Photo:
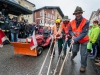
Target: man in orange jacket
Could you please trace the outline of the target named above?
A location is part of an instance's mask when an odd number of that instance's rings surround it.
[[[66,54],[67,46],[67,44],[69,48],[70,44],[70,37],[69,33],[70,23],[70,18],[69,20],[68,16],[63,16],[65,17],[61,20],[63,21],[62,25],[63,37],[63,41],[64,49],[63,50],[64,54],[63,58],[64,58]]]
[[[74,58],[77,54],[80,49],[81,59],[81,63],[80,72],[85,72],[87,64],[87,43],[89,39],[88,35],[87,37],[88,33],[89,25],[89,21],[82,16],[83,12],[84,12],[81,7],[77,6],[74,13],[72,14],[75,15],[75,19],[71,21],[71,27],[69,31],[72,37],[72,41],[71,42],[73,45],[72,54],[71,59],[75,59]]]

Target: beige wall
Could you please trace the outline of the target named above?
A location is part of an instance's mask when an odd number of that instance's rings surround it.
[[[56,10],[56,16],[55,17],[57,20],[57,15],[59,15],[58,19],[59,17],[59,19],[63,19],[62,18],[60,14],[56,8],[55,12]]]
[[[30,3],[24,0],[18,0],[19,4],[24,7],[29,9],[29,10],[33,11],[33,5]],[[30,15],[24,15],[24,18],[28,20],[29,23],[33,23],[33,14],[28,14]],[[19,16],[19,22],[21,20],[21,16]]]

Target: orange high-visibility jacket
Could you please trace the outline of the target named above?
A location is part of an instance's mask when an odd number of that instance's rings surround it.
[[[70,22],[65,26],[62,22],[62,29],[64,30],[65,34],[69,34],[69,32]]]
[[[55,36],[60,35],[62,31],[61,25],[58,31],[57,32],[57,28],[55,24],[52,29],[54,37]]]
[[[82,29],[86,23],[86,21],[87,21],[84,17],[80,24],[78,28],[76,28],[76,21],[74,19],[71,23],[72,30],[73,32],[75,37],[78,37],[82,31]],[[85,37],[78,41],[81,43],[87,42],[89,39],[88,35],[85,36]]]

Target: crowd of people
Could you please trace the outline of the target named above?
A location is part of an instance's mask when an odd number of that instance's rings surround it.
[[[90,23],[89,25],[89,21],[82,16],[83,12],[82,8],[80,7],[76,7],[75,12],[72,14],[75,15],[75,19],[71,21],[70,20],[68,17],[69,16],[65,16],[62,20],[62,23],[61,20],[57,19],[53,28],[52,29],[53,38],[58,40],[53,40],[55,41],[54,42],[52,46],[51,53],[52,54],[54,45],[56,41],[58,41],[58,55],[60,55],[62,50],[62,43],[64,46],[64,50],[63,48],[64,52],[63,50],[64,54],[63,52],[64,56],[62,57],[65,57],[67,48],[68,47],[72,44],[73,45],[71,49],[72,49],[72,53],[71,60],[73,60],[77,54],[80,49],[81,59],[81,65],[80,70],[81,72],[85,72],[87,65],[87,58],[88,56],[91,60],[95,60],[96,63],[94,63],[98,66],[100,66],[100,46],[99,48],[100,44],[100,25],[98,24],[98,20],[94,20],[92,26],[91,25]],[[53,54],[54,55],[55,55],[55,51]]]
[[[35,33],[42,34],[44,33],[44,30],[46,30],[50,31],[50,28],[49,27],[45,27],[44,29],[44,27],[39,25],[34,22],[31,24],[29,24],[27,20],[24,19],[24,17],[22,17],[20,22],[18,22],[18,17],[17,16],[13,16],[13,18],[9,20],[4,19],[7,18],[5,16],[1,14],[0,17],[0,29],[2,29],[2,30],[6,35],[9,39],[10,40],[12,41],[10,42],[17,42],[18,40],[18,38],[26,38],[32,35],[34,30],[37,32]]]
[[[70,44],[73,44],[71,60],[73,60],[77,54],[80,49],[81,57],[81,66],[80,71],[84,72],[86,68],[87,64],[87,54],[90,59],[96,59],[94,60],[98,63],[94,63],[98,66],[100,66],[100,27],[97,20],[95,20],[94,19],[93,24],[89,24],[89,21],[82,16],[83,12],[82,8],[80,7],[76,7],[75,12],[72,14],[75,15],[75,19],[71,21],[70,20],[68,17],[69,16],[64,16],[62,20],[58,19],[55,21],[55,25],[51,28],[52,27],[46,27],[40,26],[35,23],[29,24],[27,20],[26,20],[22,17],[21,21],[19,22],[18,23],[18,19],[15,15],[11,20],[6,20],[6,18],[5,16],[1,14],[0,17],[0,28],[6,35],[11,41],[12,42],[17,42],[18,40],[18,38],[26,38],[32,35],[34,30],[35,30],[36,34],[40,34],[43,35],[45,31],[46,32],[49,32],[47,33],[52,34],[52,38],[55,39],[52,45],[51,53],[52,55],[54,45],[57,40],[58,42],[58,55],[60,55],[62,50],[62,43],[64,47],[63,51],[64,49],[63,53],[64,52],[63,58],[65,57],[67,48],[68,46],[69,48]],[[54,56],[55,54],[55,50],[53,54]]]

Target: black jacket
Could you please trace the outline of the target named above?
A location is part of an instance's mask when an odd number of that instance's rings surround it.
[[[19,22],[15,22],[11,21],[9,24],[10,32],[13,33],[19,33],[19,31],[21,27],[20,28],[20,23]],[[12,27],[13,25],[14,27],[15,28]],[[16,30],[16,28],[17,28],[17,29]]]

